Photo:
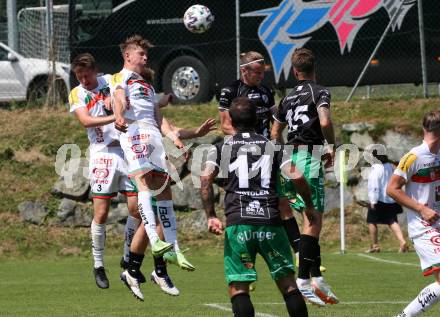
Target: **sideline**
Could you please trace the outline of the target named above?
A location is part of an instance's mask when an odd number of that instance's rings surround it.
[[[370,255],[359,253],[355,254],[360,257],[362,257],[379,262],[398,265],[409,266],[420,267],[419,264],[410,263],[397,261],[392,260],[388,260],[375,257]]]
[[[206,306],[224,311],[231,312],[232,312],[232,309],[224,306],[229,305],[231,304],[223,303],[208,303],[202,305]],[[279,317],[276,315],[268,314],[264,313],[255,312],[255,316],[262,317]],[[275,303],[273,304],[277,304],[279,303]],[[282,304],[284,304],[283,302]]]

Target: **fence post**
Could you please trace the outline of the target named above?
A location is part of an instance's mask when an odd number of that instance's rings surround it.
[[[8,44],[10,48],[17,52],[18,52],[19,48],[18,45],[17,16],[17,11],[16,0],[7,0],[7,16],[8,38]]]
[[[237,66],[236,74],[238,80],[240,77],[240,3],[239,5],[240,0],[236,0],[235,3],[236,1],[236,68]]]
[[[422,73],[423,89],[423,97],[426,98],[428,97],[428,86],[427,71],[426,56],[425,41],[424,26],[424,22],[423,9],[422,0],[418,0],[418,11],[419,33],[420,42],[421,62]]]

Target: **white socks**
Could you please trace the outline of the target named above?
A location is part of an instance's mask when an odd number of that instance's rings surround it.
[[[156,223],[151,201],[152,196],[150,191],[140,191],[138,194],[138,209],[142,219],[144,223],[144,227],[149,239],[151,244],[154,244],[159,238],[156,231]]]
[[[92,250],[94,261],[94,268],[104,267],[104,250],[105,242],[106,234],[105,236],[106,229],[106,225],[104,224],[98,224],[93,220],[92,219],[91,228]]]
[[[126,222],[125,229],[124,253],[123,257],[125,262],[128,263],[129,259],[129,255],[131,243],[134,235],[141,221],[141,220],[130,215],[129,215]]]
[[[175,213],[173,207],[173,200],[164,200],[156,202],[157,208],[157,216],[161,222],[164,234],[165,241],[174,245],[174,250],[179,252],[179,247],[177,241],[177,231],[176,218]]]
[[[424,312],[431,308],[434,304],[440,301],[440,283],[434,282],[423,289],[419,294],[403,311],[399,316],[410,317],[416,316]]]

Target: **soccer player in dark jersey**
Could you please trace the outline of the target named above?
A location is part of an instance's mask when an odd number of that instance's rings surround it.
[[[257,52],[252,51],[240,54],[240,66],[241,78],[235,81],[230,85],[221,90],[219,105],[219,110],[221,125],[221,130],[227,135],[231,135],[233,131],[231,124],[231,119],[229,113],[229,109],[233,100],[238,97],[246,97],[254,104],[257,110],[257,115],[256,132],[268,138],[270,137],[270,127],[273,120],[272,115],[276,112],[276,107],[273,93],[269,88],[262,84],[265,70],[265,64],[263,56]]]
[[[229,112],[233,130],[232,137],[214,146],[208,153],[206,163],[201,178],[201,194],[208,221],[208,231],[221,236],[223,232],[223,224],[216,216],[212,183],[217,176],[225,178],[225,213],[226,219],[224,257],[224,265],[234,317],[247,317],[256,315],[249,294],[249,284],[257,279],[255,267],[256,254],[259,253],[265,261],[273,278],[284,298],[289,315],[298,317],[309,316],[303,297],[295,284],[294,263],[287,235],[283,227],[278,206],[278,197],[276,191],[276,185],[279,169],[283,170],[288,178],[293,180],[298,191],[304,198],[306,204],[305,213],[312,224],[318,213],[314,210],[309,188],[304,177],[297,172],[288,155],[284,155],[280,145],[276,145],[263,136],[254,132],[257,119],[256,107],[247,98],[241,97],[233,100]]]
[[[235,81],[229,86],[222,89],[219,104],[219,112],[222,132],[227,135],[231,135],[234,130],[231,125],[231,119],[229,113],[229,109],[234,98],[241,97],[246,97],[254,104],[257,110],[257,116],[255,129],[256,133],[260,134],[270,139],[270,128],[273,121],[272,115],[275,114],[277,108],[275,104],[274,94],[270,89],[261,83],[264,77],[265,67],[264,57],[259,52],[249,51],[240,55],[240,66],[241,78]],[[295,218],[290,208],[288,199],[285,197],[280,197],[279,203],[279,207],[284,226],[288,235],[290,243],[295,253],[299,252],[300,231]]]
[[[334,129],[330,115],[330,90],[316,84],[315,69],[315,57],[311,51],[304,48],[295,50],[292,56],[293,72],[298,81],[292,92],[281,100],[277,112],[274,116],[275,121],[271,133],[271,138],[281,143],[283,139],[281,134],[284,128],[288,125],[288,143],[293,149],[291,158],[293,163],[301,169],[311,189],[313,204],[319,215],[314,223],[309,223],[308,219],[304,216],[304,225],[300,241],[298,277],[297,282],[299,288],[306,298],[315,304],[322,306],[322,301],[331,304],[339,303],[339,301],[323,278],[319,268],[321,263],[319,237],[322,226],[322,214],[324,210],[324,178],[323,159],[326,158],[326,167],[333,165],[334,151],[324,154],[324,140],[332,147],[335,143]],[[291,192],[295,190],[288,182],[284,182],[285,187],[280,192]],[[298,205],[293,207],[298,210]],[[298,196],[298,201],[302,200]],[[317,300],[321,298],[321,303]]]

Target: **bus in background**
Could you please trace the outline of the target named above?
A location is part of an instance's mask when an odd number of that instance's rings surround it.
[[[290,56],[294,49],[303,46],[313,50],[317,56],[319,82],[326,86],[353,86],[361,71],[390,21],[394,17],[392,26],[361,84],[366,85],[406,83],[420,83],[422,79],[420,60],[420,47],[417,4],[416,0],[395,1],[389,0],[286,0],[240,1],[240,25],[236,26],[235,0],[216,1],[208,0],[202,2],[214,13],[215,19],[210,30],[201,34],[194,34],[187,31],[182,22],[183,13],[195,2],[188,0],[142,0],[104,0],[100,1],[84,0],[69,0],[70,50],[71,59],[82,52],[89,52],[94,55],[102,72],[113,73],[120,71],[123,62],[118,45],[127,37],[134,34],[140,34],[155,45],[149,52],[149,65],[155,72],[155,86],[157,90],[172,93],[175,101],[179,103],[195,103],[209,101],[221,88],[236,79],[236,35],[239,28],[241,52],[255,50],[265,54],[266,69],[265,84],[275,89],[285,89],[296,85],[290,70]],[[440,82],[440,2],[436,0],[423,0],[428,74],[428,82]]]

